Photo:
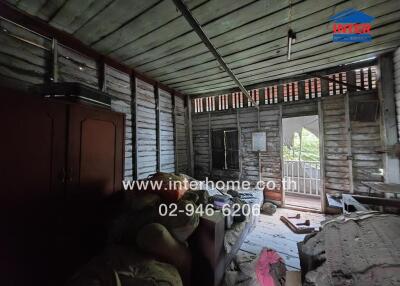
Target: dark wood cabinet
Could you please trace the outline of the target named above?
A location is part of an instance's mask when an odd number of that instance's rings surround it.
[[[2,229],[1,242],[0,269],[2,285],[54,285],[59,284],[100,247],[104,234],[102,228],[104,221],[103,203],[109,195],[121,189],[123,168],[124,115],[84,104],[77,104],[45,99],[41,97],[23,94],[13,90],[1,89],[0,96],[0,122],[1,126],[0,153],[1,166],[0,181],[0,220]]]

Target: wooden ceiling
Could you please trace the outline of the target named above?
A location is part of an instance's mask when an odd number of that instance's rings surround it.
[[[304,1],[298,0],[187,0],[184,1],[229,66],[245,86],[366,59],[391,50],[400,45],[400,8],[398,0],[308,0]],[[169,86],[187,94],[212,93],[233,88],[235,84],[215,59],[175,6],[173,0],[9,0],[8,2],[20,9],[47,22],[52,26],[71,34],[100,53],[107,55]],[[332,43],[332,24],[329,17],[348,8],[356,8],[376,18],[372,23],[372,43]],[[297,40],[293,46],[291,60],[287,60],[287,33],[290,28],[297,34]]]

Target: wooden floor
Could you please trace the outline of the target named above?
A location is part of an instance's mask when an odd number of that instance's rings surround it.
[[[255,228],[246,238],[242,245],[241,250],[248,253],[257,254],[265,247],[272,249],[278,252],[285,261],[288,270],[293,271],[300,271],[300,264],[297,246],[297,242],[302,241],[306,235],[302,234],[294,234],[284,223],[280,221],[280,216],[285,215],[293,216],[300,212],[302,218],[309,219],[312,225],[318,227],[320,226],[320,222],[326,219],[325,215],[316,213],[304,212],[282,208],[278,208],[275,214],[272,216],[261,214],[258,218],[257,224]]]
[[[316,197],[309,197],[294,195],[287,193],[285,195],[285,206],[292,207],[298,207],[310,209],[315,210],[320,210],[321,208],[321,203],[320,198]]]

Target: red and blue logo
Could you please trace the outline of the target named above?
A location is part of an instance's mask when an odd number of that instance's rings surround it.
[[[363,12],[350,8],[330,17],[333,22],[333,42],[370,42],[372,39],[370,32],[371,30],[371,23],[374,19],[374,17],[368,15]]]

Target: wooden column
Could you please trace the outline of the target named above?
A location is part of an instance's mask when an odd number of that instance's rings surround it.
[[[347,92],[344,97],[345,117],[345,127],[347,131],[346,138],[346,145],[348,149],[347,154],[347,159],[349,171],[348,174],[349,174],[350,190],[351,193],[354,193],[353,174],[353,163],[352,150],[351,129],[350,112],[349,99],[349,95]]]
[[[173,93],[171,93],[172,107],[172,112],[173,128],[173,132],[174,150],[174,165],[175,171],[177,174],[178,170],[178,165],[177,148],[177,144],[176,125],[176,113],[175,98],[175,94]]]
[[[132,161],[133,175],[133,179],[137,180],[138,178],[138,154],[137,149],[138,151],[137,132],[137,97],[136,93],[137,89],[137,83],[136,78],[133,73],[131,76],[131,116],[132,144]]]
[[[51,67],[51,74],[50,81],[53,82],[58,82],[58,43],[56,39],[54,37],[52,40],[51,54],[52,52]]]
[[[98,74],[98,87],[100,91],[105,92],[106,92],[106,65],[103,60],[99,60],[98,62],[97,60]]]
[[[298,90],[299,96],[299,100],[305,100],[305,82],[304,80],[300,80],[298,83]]]
[[[257,91],[259,91],[259,105],[264,105],[265,103],[265,88],[261,88]]]
[[[322,101],[318,101],[318,105],[319,125],[319,140],[320,144],[319,148],[320,154],[320,187],[321,193],[320,191],[321,201],[321,212],[324,213],[326,208],[326,202],[325,181],[325,164],[324,143],[324,121],[322,105]]]
[[[208,116],[208,143],[209,151],[208,149],[209,157],[209,177],[212,177],[212,138],[211,121],[211,114],[209,111]]]
[[[321,97],[324,97],[329,96],[329,82],[326,80],[321,79],[320,81],[321,83]]]
[[[282,85],[278,85],[278,103],[283,103],[284,101],[284,96],[283,98],[284,91],[283,93],[284,86]]]
[[[186,116],[187,120],[186,129],[188,137],[187,143],[188,157],[188,161],[189,173],[193,178],[194,174],[194,152],[193,143],[192,122],[192,103],[193,101],[190,96],[186,96]]]
[[[161,168],[161,150],[160,131],[160,110],[159,89],[158,84],[155,84],[154,87],[154,91],[156,107],[156,150],[157,154],[156,159],[157,157],[157,163],[156,168],[157,172],[159,172]]]
[[[382,143],[386,148],[390,148],[398,142],[397,125],[396,118],[394,86],[394,79],[393,54],[386,54],[379,57],[378,62],[378,67],[380,71],[380,77],[378,81],[378,92],[381,109],[381,133]],[[400,183],[400,171],[399,160],[393,156],[385,153],[383,157],[384,161],[384,179],[386,183]]]

